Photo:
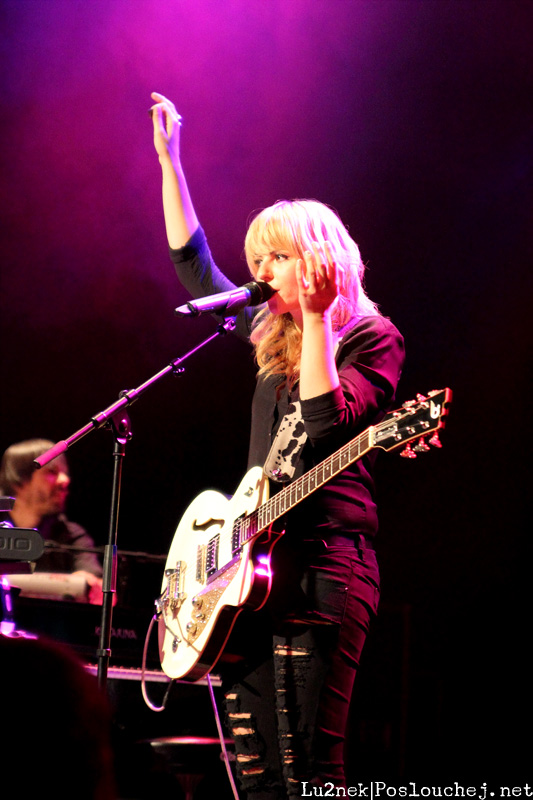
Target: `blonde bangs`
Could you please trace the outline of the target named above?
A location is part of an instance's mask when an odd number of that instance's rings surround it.
[[[274,206],[263,210],[253,219],[248,229],[245,240],[245,254],[249,269],[253,269],[255,257],[264,252],[270,253],[280,250],[289,250],[303,257],[303,248],[298,236],[298,226],[294,225],[293,221],[284,211],[283,207],[279,203]]]

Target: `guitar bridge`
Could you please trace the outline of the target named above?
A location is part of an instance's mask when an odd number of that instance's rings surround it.
[[[167,578],[167,586],[166,595],[163,601],[166,610],[170,610],[174,613],[178,611],[186,598],[186,594],[183,590],[185,579],[186,562],[182,561],[177,561],[175,569],[165,569],[165,575]]]

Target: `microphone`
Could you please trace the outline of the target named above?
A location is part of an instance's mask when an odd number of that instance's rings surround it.
[[[268,283],[260,282],[250,282],[239,288],[209,296],[192,300],[174,310],[175,314],[179,316],[198,316],[205,313],[215,313],[225,317],[235,315],[243,308],[249,305],[254,306],[264,303],[275,294],[276,290],[272,289]]]

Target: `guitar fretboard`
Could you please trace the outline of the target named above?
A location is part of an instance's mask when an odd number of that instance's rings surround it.
[[[255,536],[341,472],[371,449],[371,432],[375,429],[371,427],[345,445],[308,472],[285,487],[249,515],[236,519],[233,526],[233,546],[234,550],[250,541]]]
[[[445,389],[430,392],[428,398],[418,394],[417,400],[404,403],[401,409],[389,413],[377,424],[368,428],[308,472],[289,484],[250,514],[238,518],[234,521],[232,529],[232,552],[236,555],[240,548],[299,503],[372,449],[377,448],[388,450],[394,449],[403,443],[420,438],[432,431],[437,431],[443,424],[442,419],[447,413],[447,405],[451,400],[451,390]],[[441,445],[434,442],[432,437],[430,444]]]

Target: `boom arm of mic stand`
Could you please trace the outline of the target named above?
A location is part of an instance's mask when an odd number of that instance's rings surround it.
[[[126,452],[126,444],[132,437],[130,419],[125,409],[138,399],[141,394],[169,373],[177,374],[183,372],[182,363],[213,340],[235,329],[235,317],[230,317],[217,326],[217,331],[183,356],[177,358],[134,390],[121,391],[119,400],[92,417],[89,423],[68,438],[59,442],[33,461],[37,467],[42,467],[55,458],[92,430],[105,426],[112,427],[115,439],[113,455],[114,463],[108,542],[104,549],[103,582],[103,598],[99,646],[96,654],[98,661],[98,682],[101,689],[106,687],[108,666],[111,653],[111,639],[113,596],[116,592],[117,562],[117,539],[120,493],[123,465]]]
[[[235,329],[235,318],[231,317],[227,319],[217,327],[217,331],[183,356],[176,358],[161,370],[135,389],[120,391],[120,398],[107,408],[91,417],[90,422],[66,439],[58,442],[51,448],[35,459],[34,464],[39,468],[47,464],[93,430],[111,424],[111,420],[136,401],[143,392],[158,382],[162,378],[171,372],[176,375],[184,371],[182,363],[216,338]]]

